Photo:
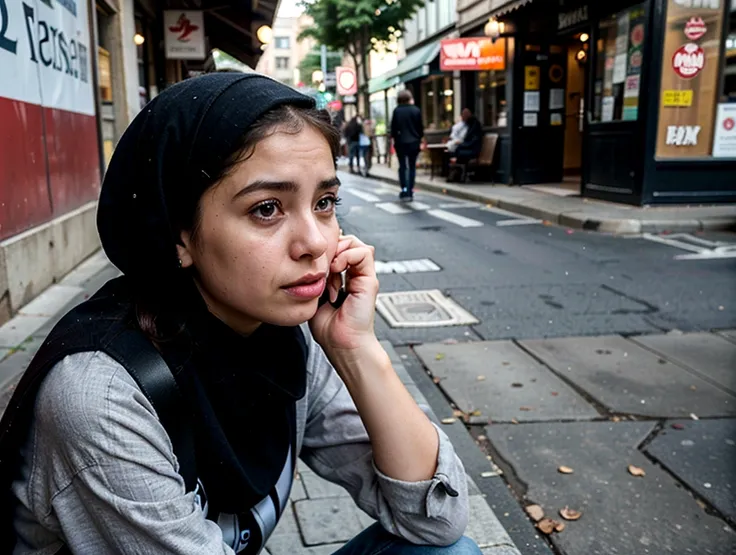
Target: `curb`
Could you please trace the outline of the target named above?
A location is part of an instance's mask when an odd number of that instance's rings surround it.
[[[565,227],[621,235],[648,233],[658,233],[666,231],[685,232],[708,231],[723,231],[736,230],[736,217],[717,217],[705,219],[682,219],[642,220],[634,218],[610,218],[590,216],[579,210],[568,212],[560,212],[528,205],[511,200],[490,198],[483,194],[452,184],[438,184],[421,182],[416,185],[417,189],[484,204],[529,217],[550,222]],[[369,175],[369,178],[399,187],[398,179],[385,176]]]

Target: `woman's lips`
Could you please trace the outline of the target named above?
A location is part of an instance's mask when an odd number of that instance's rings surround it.
[[[296,285],[289,287],[284,287],[283,290],[292,296],[303,299],[313,299],[321,296],[326,286],[326,278],[323,277],[312,283]]]

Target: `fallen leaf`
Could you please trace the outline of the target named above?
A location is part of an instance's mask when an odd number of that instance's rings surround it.
[[[697,387],[693,385],[691,385],[690,388],[692,391],[696,391],[697,389]]]
[[[455,421],[456,423],[456,418],[446,418],[441,420],[442,424],[453,424]]]
[[[563,522],[559,522],[555,521],[555,531],[559,533],[563,531],[564,530],[566,526]]]
[[[692,414],[691,412],[690,417],[692,420],[697,420],[695,421],[699,420],[698,416],[693,413]]]
[[[574,509],[570,509],[569,507],[565,507],[559,511],[561,517],[566,520],[573,521],[577,520],[583,516],[581,512]]]
[[[570,474],[574,473],[574,470],[571,468],[567,466],[560,466],[557,471],[563,474]]]
[[[453,411],[453,416],[457,418],[461,418],[464,416],[464,412],[460,410],[456,409],[454,410]]]
[[[506,366],[510,365],[510,362],[506,361],[504,361],[503,360],[502,365]]]
[[[557,524],[557,522],[549,518],[544,518],[538,522],[536,526],[543,534],[550,535],[554,531]]]
[[[536,504],[532,504],[534,505],[529,505],[525,507],[525,511],[533,521],[538,522],[544,518],[544,512],[541,506]]]
[[[482,416],[482,411],[478,409],[476,409],[470,413],[470,416],[475,416],[477,417]]]
[[[484,441],[487,440],[487,436],[484,435],[480,435],[476,438],[480,441]]]
[[[685,426],[681,424],[677,423],[675,423],[671,425],[672,428],[677,430],[681,430],[685,429]]]
[[[558,396],[559,394],[558,392],[554,391],[550,393],[552,394],[550,395],[554,396]]]
[[[528,412],[534,410],[530,407],[526,406],[523,406],[518,409],[521,411],[523,411]]]
[[[434,384],[439,384],[441,380],[442,379],[438,377],[434,377],[432,380]]]
[[[480,376],[477,376],[477,381],[484,381],[486,380],[486,376],[482,375],[478,375]]]
[[[618,416],[614,416],[610,419],[614,422],[620,422],[621,420],[622,419]]]
[[[523,387],[523,384],[521,383],[516,382],[511,384],[511,386],[515,388],[519,388]]]
[[[435,360],[439,361],[444,359],[445,357],[446,356],[442,353],[437,353],[435,356]]]
[[[448,338],[443,341],[443,344],[452,345],[457,344],[459,343],[457,339],[452,338]]]
[[[641,477],[645,476],[645,471],[641,468],[637,467],[633,465],[629,465],[628,468],[629,473],[634,476]]]
[[[512,424],[519,424],[518,420],[514,418],[512,418],[511,421]]]
[[[481,473],[481,477],[484,478],[486,478],[498,476],[498,473],[493,471],[485,471]]]

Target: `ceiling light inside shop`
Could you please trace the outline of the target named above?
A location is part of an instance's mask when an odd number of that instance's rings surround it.
[[[134,42],[137,46],[139,46],[143,45],[145,41],[145,37],[141,34],[140,33],[136,33],[133,38]]]
[[[578,61],[584,61],[587,56],[586,52],[584,50],[580,50],[579,52],[578,50],[576,57]]]
[[[447,96],[452,96],[454,93],[455,92],[451,89],[448,89],[444,90],[444,95]]]
[[[582,42],[586,42],[590,39],[589,34],[585,33],[582,33],[580,36],[580,41]]]

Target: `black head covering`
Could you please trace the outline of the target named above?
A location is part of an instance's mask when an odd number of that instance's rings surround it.
[[[97,223],[102,245],[109,259],[128,277],[136,282],[165,284],[177,270],[178,262],[175,246],[179,241],[179,222],[173,221],[178,205],[194,206],[222,165],[232,154],[244,132],[262,115],[273,108],[286,104],[307,108],[315,106],[313,100],[289,87],[259,74],[214,73],[187,80],[166,89],[146,106],[130,125],[117,145],[104,180],[98,207]]]

